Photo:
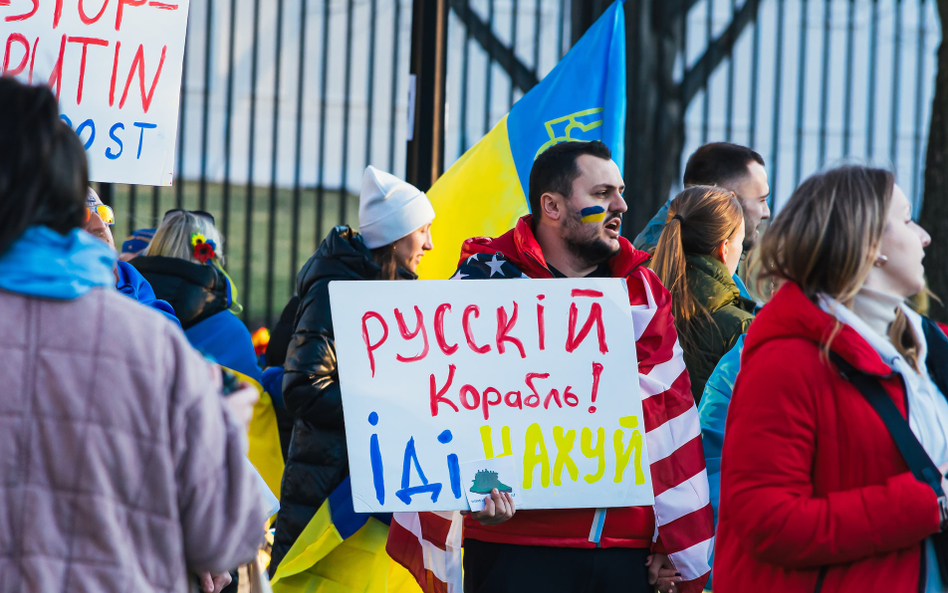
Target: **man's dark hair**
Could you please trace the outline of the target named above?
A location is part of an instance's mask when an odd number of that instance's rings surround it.
[[[537,157],[531,170],[529,181],[529,192],[528,199],[531,212],[535,217],[539,216],[540,208],[540,197],[547,192],[556,192],[568,198],[572,195],[572,184],[580,174],[579,168],[576,161],[580,155],[591,155],[609,161],[612,157],[610,149],[601,141],[577,142],[571,142],[567,141],[556,144],[546,150]]]
[[[0,254],[4,253],[9,247],[30,225],[45,225],[62,234],[83,224],[88,181],[88,169],[84,147],[76,134],[59,116],[57,99],[47,87],[25,85],[10,77],[0,77],[0,158]]]
[[[686,187],[698,185],[717,186],[736,179],[747,174],[747,167],[752,161],[764,166],[764,161],[760,154],[749,148],[728,142],[717,142],[702,145],[689,157],[685,169],[683,182]]]

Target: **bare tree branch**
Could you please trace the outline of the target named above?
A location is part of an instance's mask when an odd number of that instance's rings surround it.
[[[480,19],[470,7],[469,0],[450,0],[450,7],[465,25],[472,36],[485,51],[492,60],[501,66],[508,75],[515,86],[525,93],[534,87],[538,83],[537,72],[528,68],[517,57],[513,49],[505,46],[494,34],[491,29],[490,24]]]
[[[737,12],[731,22],[723,33],[710,44],[702,56],[685,75],[681,84],[682,101],[684,105],[688,105],[701,88],[705,87],[710,76],[721,62],[730,54],[738,37],[748,24],[756,20],[759,8],[760,0],[746,0],[744,4]]]

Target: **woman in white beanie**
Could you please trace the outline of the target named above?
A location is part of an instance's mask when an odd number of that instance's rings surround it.
[[[295,419],[281,489],[281,507],[277,520],[270,570],[272,575],[289,549],[326,499],[349,475],[347,452],[328,291],[329,282],[337,280],[416,279],[415,271],[425,252],[433,248],[429,229],[436,213],[426,195],[410,184],[370,166],[365,171],[360,198],[359,218],[361,235],[347,226],[335,226],[298,275],[299,307],[284,366],[283,395],[286,407]],[[315,572],[293,578],[321,579]],[[351,496],[345,483],[346,497]]]

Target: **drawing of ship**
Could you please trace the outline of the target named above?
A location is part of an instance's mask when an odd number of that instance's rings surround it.
[[[478,470],[473,481],[473,485],[470,491],[479,494],[489,494],[495,488],[500,492],[512,492],[512,487],[502,483],[498,478],[498,474],[496,471],[482,470]]]

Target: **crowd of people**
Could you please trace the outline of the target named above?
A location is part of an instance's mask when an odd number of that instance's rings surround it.
[[[653,507],[517,511],[511,495],[493,490],[483,510],[464,517],[464,590],[473,593],[527,591],[752,591],[761,587],[782,592],[948,592],[948,341],[942,327],[914,308],[909,298],[925,292],[924,250],[932,239],[913,219],[910,203],[889,171],[851,164],[813,174],[796,189],[772,221],[765,161],[750,148],[722,142],[703,145],[686,162],[683,191],[669,201],[632,243],[622,236],[622,217],[634,201],[607,145],[595,141],[558,143],[536,157],[527,192],[530,212],[502,237],[468,239],[460,248],[455,279],[623,277],[632,308],[649,308],[648,323],[635,342],[639,374],[651,380],[644,425],[700,426],[700,436],[650,460],[653,488],[683,494],[656,497]],[[239,566],[256,563],[261,546],[269,545],[271,577],[322,505],[348,481],[349,467],[328,285],[335,280],[412,280],[432,242],[436,212],[424,192],[386,172],[367,167],[360,195],[358,230],[335,227],[299,272],[297,290],[273,333],[262,369],[239,313],[238,294],[225,269],[224,239],[208,211],[169,210],[156,229],[137,232],[117,254],[111,229],[116,213],[90,189],[83,145],[59,117],[52,92],[0,77],[0,334],[0,385],[0,592],[237,590]],[[274,403],[285,462],[272,542],[266,545],[265,483],[246,456],[247,427],[262,392]],[[379,545],[352,561],[352,570],[386,551]]]

